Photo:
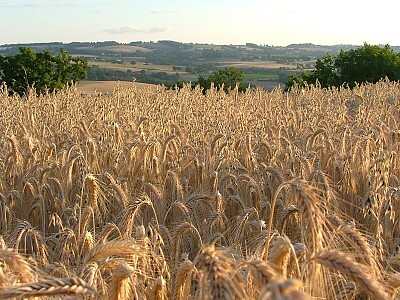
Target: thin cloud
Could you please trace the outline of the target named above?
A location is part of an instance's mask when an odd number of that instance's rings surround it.
[[[164,27],[158,27],[143,29],[145,28],[140,28],[132,26],[125,26],[120,28],[108,29],[104,30],[104,32],[112,34],[119,34],[138,33],[144,33],[149,34],[166,32],[168,29]]]
[[[17,8],[34,7],[42,7],[45,5],[37,3],[31,3],[17,4],[14,2],[9,2],[11,1],[6,2],[2,1],[0,3],[0,7],[3,8]]]
[[[91,14],[100,15],[107,14],[107,15],[115,13],[117,11],[114,9],[110,10],[96,10],[91,12]]]
[[[0,1],[0,7],[3,8],[34,8],[53,7],[68,6],[72,6],[75,4],[68,3],[64,1],[60,1],[42,2],[29,2],[17,4],[13,1]]]
[[[174,14],[181,13],[185,13],[189,10],[182,8],[178,8],[180,9],[159,9],[151,11],[152,14]]]

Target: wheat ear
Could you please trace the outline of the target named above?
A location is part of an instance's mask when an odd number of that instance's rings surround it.
[[[360,251],[363,255],[367,264],[370,265],[374,272],[374,274],[378,274],[379,272],[379,266],[378,266],[371,248],[367,240],[362,233],[359,232],[353,224],[349,224],[340,228],[341,231],[345,236],[351,244],[351,245],[356,247],[356,249]]]
[[[239,273],[235,273],[233,268],[234,260],[226,249],[215,249],[214,245],[210,245],[202,248],[199,255],[196,259],[200,267],[204,272],[206,282],[200,284],[201,289],[207,289],[210,299],[235,299],[237,298],[242,299],[246,297],[242,288],[242,283],[243,281]]]
[[[30,264],[18,253],[12,249],[3,249],[5,250],[0,250],[0,258],[4,263],[6,265],[14,272],[20,275],[21,279],[20,278],[21,282],[26,283],[35,281],[35,277],[34,272]]]
[[[160,300],[168,299],[167,298],[167,290],[166,283],[165,279],[161,276],[157,278],[156,278],[154,282],[154,284],[149,293],[149,299]]]
[[[372,299],[380,300],[389,299],[388,295],[380,283],[376,279],[373,275],[373,271],[365,265],[356,262],[350,259],[347,254],[340,252],[336,250],[321,250],[316,253],[311,259],[316,261],[318,263],[332,269],[340,272],[359,285],[368,295]]]
[[[60,278],[58,279],[53,279],[34,283],[24,284],[18,286],[13,288],[2,291],[0,291],[0,299],[6,299],[18,297],[31,297],[48,296],[66,294],[74,294],[76,295],[89,294],[93,295],[97,293],[93,288],[80,278]]]
[[[280,280],[272,282],[265,286],[261,292],[260,300],[277,299],[284,300],[310,300],[311,298],[307,295],[302,292],[303,286],[301,281],[296,279],[283,280],[285,281]]]
[[[99,244],[90,250],[88,254],[84,257],[83,265],[86,265],[91,262],[95,262],[106,258],[110,256],[124,256],[135,255],[143,256],[143,249],[132,240],[124,240],[122,241],[115,241]]]
[[[286,238],[279,236],[273,241],[272,245],[271,243],[271,248],[269,252],[268,261],[275,269],[278,273],[280,273],[285,279],[287,276],[287,268],[290,256],[291,245],[290,241]]]
[[[173,297],[172,299],[176,300],[187,299],[189,298],[191,285],[193,274],[197,273],[197,271],[194,265],[187,257],[188,256],[184,254],[185,258],[184,260],[179,267],[175,276],[173,293]]]
[[[109,299],[111,300],[126,299],[130,299],[133,289],[133,284],[131,278],[131,273],[133,272],[133,268],[128,265],[124,262],[119,264],[113,269],[113,273],[111,281],[109,285]]]

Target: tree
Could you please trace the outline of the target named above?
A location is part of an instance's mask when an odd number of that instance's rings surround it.
[[[229,91],[237,86],[241,92],[245,90],[244,82],[244,78],[243,71],[240,71],[232,67],[230,67],[223,70],[217,70],[212,72],[208,78],[200,76],[198,81],[200,86],[205,90],[210,89],[212,83],[219,89],[223,87],[224,91]]]
[[[389,45],[382,47],[365,43],[362,47],[346,51],[341,51],[337,57],[328,54],[322,58],[317,60],[316,65],[314,70],[310,72],[303,72],[299,75],[295,74],[290,75],[285,87],[289,88],[296,84],[300,85],[311,84],[315,84],[317,80],[323,87],[347,85],[353,87],[358,83],[368,82],[375,83],[386,77],[390,80],[400,80],[400,54],[394,52]]]
[[[375,45],[370,45],[365,43],[363,47],[348,51],[341,51],[335,62],[336,68],[338,69],[340,82],[354,87],[356,81],[357,83],[368,82],[374,83],[386,77],[390,80],[400,80],[400,55],[395,53],[390,47],[389,45],[384,46],[383,48]]]
[[[303,69],[300,74],[294,73],[292,73],[288,75],[289,79],[286,83],[286,90],[296,85],[300,86],[304,86],[307,84],[311,83],[315,83],[316,81],[314,74],[314,72],[305,72]]]
[[[87,77],[88,64],[86,59],[80,57],[74,58],[63,49],[54,57],[49,51],[45,51],[36,53],[31,48],[25,47],[19,47],[19,53],[13,56],[0,56],[0,82],[5,82],[10,92],[14,92],[22,95],[26,93],[30,87],[34,87],[39,95],[47,91],[52,91],[61,89],[67,85],[75,83]]]

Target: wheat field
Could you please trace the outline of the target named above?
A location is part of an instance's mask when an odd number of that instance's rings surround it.
[[[400,156],[400,83],[383,82],[361,85],[353,89],[324,89],[312,86],[284,93],[280,88],[269,92],[252,88],[243,94],[234,89],[228,93],[211,89],[205,96],[199,88],[191,90],[188,86],[181,90],[118,88],[110,95],[81,95],[75,86],[54,94],[35,96],[33,92],[22,98],[7,95],[3,86],[0,96],[0,299],[263,299],[396,299],[400,297]]]

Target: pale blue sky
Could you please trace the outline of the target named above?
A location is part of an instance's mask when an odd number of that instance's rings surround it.
[[[312,0],[249,0],[243,1],[229,0],[201,0],[197,1],[147,0],[139,1],[117,0],[113,1],[77,0],[24,0],[4,1],[0,0],[0,44],[59,41],[63,42],[80,41],[96,41],[115,40],[120,42],[170,40],[185,42],[201,42],[219,44],[243,44],[247,42],[281,46],[293,43],[336,44],[363,44],[361,43],[400,45],[400,37],[398,24],[400,3],[396,0],[365,1],[338,0],[334,1]]]

